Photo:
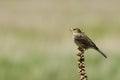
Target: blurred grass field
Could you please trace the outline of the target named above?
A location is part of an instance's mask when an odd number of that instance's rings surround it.
[[[79,80],[78,70],[77,65],[77,59],[76,54],[78,51],[75,44],[73,42],[72,38],[72,34],[70,31],[70,27],[78,27],[82,29],[100,48],[109,58],[105,59],[97,52],[93,50],[88,50],[85,55],[86,61],[86,67],[89,80],[120,80],[120,68],[119,70],[120,62],[119,64],[120,56],[120,51],[119,47],[120,43],[120,12],[119,8],[120,8],[118,0],[113,1],[95,0],[88,1],[88,0],[60,0],[54,1],[56,0],[23,0],[19,1],[15,0],[1,0],[0,3],[0,80]]]

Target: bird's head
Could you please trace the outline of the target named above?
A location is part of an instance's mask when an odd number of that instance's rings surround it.
[[[78,28],[71,28],[72,32],[75,33],[81,33],[82,31]]]
[[[78,28],[71,28],[71,30],[73,34],[74,38],[76,36],[77,37],[81,35],[82,31]]]

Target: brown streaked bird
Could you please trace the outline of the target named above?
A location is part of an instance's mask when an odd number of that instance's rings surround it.
[[[72,29],[74,41],[76,45],[77,45],[79,50],[83,49],[86,50],[90,48],[94,49],[98,51],[100,53],[106,58],[108,57],[95,45],[95,44],[87,35],[78,28],[73,28],[75,29]]]

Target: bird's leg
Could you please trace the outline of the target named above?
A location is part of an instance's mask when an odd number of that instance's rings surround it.
[[[84,53],[84,49],[80,47],[78,47],[78,50],[83,53]]]

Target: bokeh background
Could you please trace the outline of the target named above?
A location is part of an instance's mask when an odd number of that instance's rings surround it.
[[[107,54],[108,58],[104,59],[99,53],[91,49],[87,51],[85,55],[86,61],[86,67],[89,80],[120,80],[120,42],[120,1],[118,0],[0,0],[0,80],[79,80],[76,54],[78,51],[76,46],[73,42],[72,38],[72,34],[70,31],[70,27],[77,27],[82,29],[99,47],[103,52]]]

